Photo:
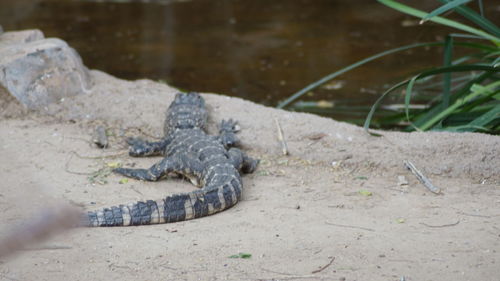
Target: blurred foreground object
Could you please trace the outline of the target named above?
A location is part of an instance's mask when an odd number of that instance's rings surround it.
[[[40,216],[29,220],[16,228],[4,237],[0,238],[0,258],[4,258],[18,251],[23,250],[36,243],[39,243],[57,234],[78,226],[74,221],[78,221],[81,216],[81,211],[74,207],[66,205],[53,208],[47,211],[42,212]]]

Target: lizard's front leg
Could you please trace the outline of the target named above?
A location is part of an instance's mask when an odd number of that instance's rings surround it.
[[[129,155],[134,157],[149,156],[162,154],[169,142],[168,139],[164,139],[158,142],[148,142],[143,140],[139,138],[128,138],[126,142],[130,145],[129,150]]]
[[[178,160],[174,157],[165,157],[163,160],[155,164],[148,169],[141,169],[121,168],[117,168],[113,170],[113,172],[132,178],[140,180],[152,181],[156,181],[167,175],[169,173],[178,171],[180,165]]]

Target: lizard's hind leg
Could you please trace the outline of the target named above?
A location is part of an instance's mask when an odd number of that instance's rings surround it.
[[[232,148],[228,151],[230,159],[232,162],[235,168],[242,171],[244,173],[253,173],[256,169],[259,162],[259,160],[258,159],[254,159],[246,155],[244,152],[237,148]]]
[[[219,137],[223,145],[227,148],[235,146],[239,146],[240,142],[236,134],[239,130],[239,126],[237,125],[237,121],[233,120],[234,119],[230,119],[228,120],[222,120],[222,121],[219,127],[219,131],[220,135]]]

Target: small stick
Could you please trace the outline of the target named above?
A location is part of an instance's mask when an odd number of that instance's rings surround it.
[[[99,159],[110,158],[114,158],[125,155],[129,152],[123,152],[114,154],[110,154],[98,156],[83,156],[79,154],[75,151],[71,151],[69,152],[77,156],[78,158],[83,159]]]
[[[287,276],[281,277],[275,278],[277,277],[269,278],[259,278],[256,280],[263,280],[261,281],[268,280],[287,280],[302,279],[300,280],[309,279],[323,279],[319,276],[311,275],[299,275],[295,276]],[[251,279],[254,280],[254,278]]]
[[[350,228],[359,229],[363,230],[370,231],[374,232],[376,230],[369,228],[357,226],[347,225],[333,223],[329,222],[325,222],[326,224],[340,227]]]
[[[137,193],[143,196],[145,194],[142,193],[138,190],[132,185],[130,188]]]
[[[405,167],[410,170],[425,187],[430,191],[436,194],[440,194],[441,193],[441,189],[440,188],[433,185],[430,180],[421,173],[414,165],[414,164],[407,160],[405,160],[404,163]]]
[[[328,267],[334,262],[335,258],[336,257],[332,257],[329,263],[316,270],[315,270],[310,273],[314,274],[322,271]]]
[[[278,137],[278,138],[281,144],[282,148],[283,155],[287,155],[289,154],[287,145],[285,141],[283,132],[279,122],[277,118],[274,118],[277,127]]]
[[[486,218],[491,218],[492,216],[487,215],[473,214],[462,212],[458,212],[458,214],[469,216],[477,217]]]
[[[457,222],[449,224],[439,225],[430,225],[422,222],[419,224],[421,224],[428,227],[435,228],[449,227],[454,226],[459,224],[460,220],[457,221]]]
[[[65,164],[65,170],[67,173],[79,175],[91,175],[94,173],[92,172],[81,172],[71,171],[69,168],[69,163],[71,160],[73,156],[73,154],[70,154],[70,156],[66,163]],[[75,154],[76,154],[76,152],[72,152]]]

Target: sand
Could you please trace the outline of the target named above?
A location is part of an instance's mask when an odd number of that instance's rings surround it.
[[[210,111],[209,130],[213,135],[221,119],[233,118],[240,121],[243,149],[261,161],[257,172],[244,176],[244,197],[235,207],[213,216],[179,223],[133,227],[72,229],[26,249],[13,256],[0,258],[0,280],[368,280],[500,280],[500,137],[473,133],[456,134],[437,132],[422,133],[378,132],[382,137],[371,136],[360,127],[309,114],[289,112],[266,107],[242,99],[204,93]],[[95,84],[90,94],[65,99],[39,112],[30,112],[5,95],[0,97],[0,174],[2,181],[0,192],[0,235],[4,236],[48,208],[67,202],[87,210],[145,199],[157,199],[172,193],[192,190],[196,187],[181,179],[173,178],[157,182],[121,181],[123,177],[105,172],[118,163],[126,166],[149,167],[160,158],[130,158],[123,138],[137,135],[150,140],[161,137],[164,113],[177,90],[167,85],[148,80],[124,81],[98,71],[91,71]],[[403,160],[411,160],[443,193],[438,195],[431,193],[403,166]],[[105,126],[110,134],[110,148],[100,149],[91,142],[96,125]],[[291,155],[282,155],[275,119],[280,123]],[[252,254],[250,258],[229,258],[240,253]],[[405,186],[398,177],[409,182]]]

